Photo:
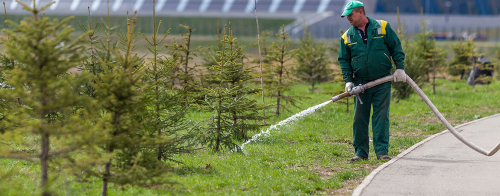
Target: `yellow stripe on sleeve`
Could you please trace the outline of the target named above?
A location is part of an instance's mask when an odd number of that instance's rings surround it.
[[[342,36],[343,41],[344,39],[344,44],[347,45],[347,32],[349,31],[346,31]]]
[[[381,26],[382,30],[382,34],[385,35],[386,33],[386,31],[387,21],[381,20],[381,24],[382,28]]]

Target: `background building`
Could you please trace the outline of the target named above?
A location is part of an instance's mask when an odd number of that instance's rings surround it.
[[[396,13],[399,7],[401,21],[405,23],[405,30],[409,33],[419,32],[422,17],[420,13],[422,12],[427,20],[428,28],[434,30],[439,38],[443,39],[456,38],[468,35],[475,34],[478,39],[500,39],[500,1],[496,0],[363,0],[368,15],[373,18],[387,20],[395,29],[397,21]],[[286,30],[294,37],[300,37],[306,25],[313,35],[319,39],[330,39],[339,37],[339,31],[347,29],[349,25],[346,19],[339,18],[344,5],[351,0],[257,0],[257,9],[259,18],[273,20],[278,22],[268,24],[270,29],[278,30],[282,23],[287,25]],[[254,0],[156,0],[156,15],[162,17],[164,22],[174,18],[192,18],[192,26],[196,26],[201,34],[211,34],[208,22],[202,18],[220,18],[225,22],[234,20],[233,25],[240,25],[238,34],[245,35],[255,35],[250,21],[255,18],[254,13]],[[143,22],[147,24],[147,17],[152,15],[153,0],[58,0],[43,13],[49,15],[59,15],[64,16],[68,15],[85,16],[90,12],[93,17],[102,17],[107,15],[109,2],[109,12],[112,17],[126,16],[127,11],[138,11],[138,15],[143,17]],[[15,0],[6,0],[6,6],[7,12],[12,15],[11,19],[26,13]],[[40,6],[48,3],[53,0],[36,0],[36,4]],[[21,0],[27,4],[32,5],[32,0]],[[171,23],[172,28],[177,28],[175,24]],[[236,18],[248,20],[235,20]]]

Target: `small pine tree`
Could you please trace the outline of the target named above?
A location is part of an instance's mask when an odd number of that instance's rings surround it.
[[[106,37],[105,41],[102,40],[104,39],[99,39],[99,43],[97,46],[97,51],[96,49],[98,59],[97,63],[106,62],[114,62],[117,60],[113,58],[112,50],[113,52],[117,47],[118,43],[117,41],[113,41],[111,35],[114,34],[114,30],[119,27],[117,26],[113,26],[113,28],[110,24],[109,0],[107,2],[107,21],[104,21],[104,19],[101,19],[101,23],[100,26],[105,28],[102,28],[102,31]]]
[[[202,58],[203,60],[202,67],[204,67],[205,68],[204,73],[201,74],[201,77],[202,85],[214,83],[206,79],[211,75],[216,74],[218,74],[211,70],[210,71],[210,67],[218,63],[214,62],[212,58],[216,58],[216,60],[220,60],[217,55],[216,56],[217,51],[221,51],[223,47],[223,43],[221,41],[224,34],[221,28],[220,20],[219,19],[217,25],[214,30],[214,28],[212,28],[213,33],[213,40],[217,42],[217,46],[215,47],[210,46],[205,52]]]
[[[405,72],[418,86],[422,85],[424,78],[425,72],[423,59],[421,59],[420,52],[421,50],[418,44],[416,44],[409,39],[409,37],[404,30],[405,23],[400,23],[399,12],[399,7],[397,15],[398,15],[396,33],[401,41],[402,45],[403,51],[405,51],[405,62],[404,60],[405,68]],[[392,97],[396,99],[396,104],[400,100],[409,98],[414,91],[407,83],[397,82],[392,84],[393,89],[392,93]],[[395,68],[392,69],[395,71]]]
[[[189,100],[195,98],[198,91],[197,85],[198,86],[195,75],[194,71],[198,66],[190,66],[189,63],[193,58],[198,56],[198,52],[200,48],[191,49],[192,40],[191,40],[194,29],[188,26],[180,25],[183,28],[188,32],[181,34],[183,41],[183,43],[174,39],[173,39],[170,45],[166,45],[167,48],[171,50],[167,53],[175,59],[178,66],[174,68],[172,72],[173,78],[179,82],[178,86],[182,89],[183,95],[183,99]],[[174,80],[171,81],[174,83]]]
[[[82,66],[78,67],[79,71],[86,71],[91,74],[92,78],[89,83],[85,85],[86,91],[85,89],[84,94],[88,95],[93,98],[97,98],[97,94],[95,92],[94,85],[98,79],[98,75],[104,73],[104,69],[103,66],[107,66],[108,69],[111,68],[104,63],[107,62],[115,63],[116,60],[112,53],[118,46],[118,41],[113,41],[111,36],[114,32],[112,31],[118,26],[110,27],[109,1],[107,1],[108,14],[107,15],[107,22],[103,19],[101,19],[101,23],[96,23],[94,27],[91,20],[90,11],[89,12],[87,24],[83,24],[77,23],[86,36],[86,40],[90,47],[87,53],[87,58],[83,62]],[[97,35],[101,29],[106,39],[102,39]]]
[[[143,38],[149,43],[148,50],[154,55],[149,60],[148,69],[145,70],[145,79],[149,86],[145,92],[149,95],[148,108],[143,116],[146,119],[145,128],[151,137],[161,136],[165,136],[171,139],[169,143],[162,144],[155,149],[155,153],[159,161],[164,160],[173,160],[172,157],[175,154],[191,152],[193,144],[193,136],[189,130],[193,130],[191,126],[185,122],[185,116],[187,109],[187,100],[183,98],[183,92],[171,86],[169,81],[164,78],[173,78],[168,76],[178,65],[177,57],[164,57],[159,54],[164,48],[159,46],[169,34],[170,28],[159,40],[158,33],[161,24],[161,20],[156,27],[155,6],[155,1],[153,1],[153,15],[154,31],[151,40],[142,34]],[[185,134],[179,134],[182,130]]]
[[[233,38],[232,34],[231,23],[229,23],[228,30],[229,35],[226,36],[225,41],[228,45],[227,53],[228,57],[226,58],[229,63],[223,66],[225,71],[223,79],[229,88],[233,89],[233,104],[238,104],[240,105],[235,105],[231,108],[232,116],[231,121],[236,128],[232,138],[239,140],[244,140],[249,139],[248,135],[248,131],[252,131],[261,126],[250,121],[253,120],[264,120],[264,117],[259,116],[254,110],[259,109],[264,110],[256,101],[248,98],[248,95],[256,93],[260,91],[259,89],[248,87],[248,83],[255,78],[252,74],[253,70],[256,66],[246,67],[243,63],[243,59],[245,58],[244,47],[239,45],[236,38]]]
[[[460,79],[463,79],[467,72],[471,70],[469,68],[472,63],[471,55],[474,48],[474,46],[472,40],[465,40],[467,41],[460,40],[460,42],[456,44],[452,44],[451,47],[454,54],[454,55],[448,66],[448,73],[454,76],[456,76],[460,75]]]
[[[164,47],[158,47],[165,39],[170,33],[170,28],[158,41],[158,30],[161,24],[161,19],[157,29],[156,25],[155,8],[156,4],[154,0],[153,1],[153,33],[151,41],[143,34],[142,35],[143,39],[149,43],[149,46],[146,46],[149,51],[153,54],[153,58],[149,59],[150,63],[149,68],[145,70],[146,79],[144,80],[149,81],[150,88],[148,88],[148,93],[152,93],[151,97],[151,103],[153,110],[148,112],[151,119],[151,125],[145,126],[151,130],[148,134],[152,136],[156,135],[161,136],[164,134],[163,130],[162,121],[163,117],[162,116],[163,111],[162,105],[163,99],[162,92],[166,92],[162,81],[165,75],[165,71],[171,71],[168,67],[166,68],[159,65],[160,64],[159,60],[161,57],[159,54]],[[163,157],[163,146],[159,146],[157,150],[157,158],[160,162]],[[171,66],[173,63],[167,60],[166,64]]]
[[[425,60],[430,64],[426,66],[426,70],[431,73],[432,77],[433,94],[436,94],[435,88],[436,86],[435,80],[436,78],[436,74],[441,71],[442,65],[445,59],[445,56],[443,55],[447,54],[440,48],[436,49],[433,49],[429,51],[431,53],[427,53],[426,56],[430,56],[430,58]]]
[[[432,51],[436,49],[435,43],[435,39],[433,37],[434,33],[432,30],[428,30],[427,27],[427,22],[428,21],[423,18],[423,12],[422,10],[421,29],[421,33],[418,33],[414,36],[416,37],[414,41],[413,42],[420,50],[421,51],[417,54],[420,59],[425,59],[423,60],[431,59],[432,57]],[[428,66],[424,66],[425,70],[425,77],[426,75],[425,81],[429,82],[431,77],[430,75],[432,72],[432,67]]]
[[[0,145],[0,157],[24,160],[40,164],[41,176],[40,187],[43,195],[51,195],[52,191],[50,186],[52,177],[56,176],[51,172],[52,162],[59,158],[67,156],[87,142],[82,141],[94,134],[89,133],[91,123],[84,110],[77,109],[84,106],[91,105],[91,101],[85,96],[80,96],[81,88],[87,81],[86,73],[76,75],[68,74],[69,69],[76,67],[84,60],[82,52],[86,49],[82,45],[83,35],[75,39],[69,36],[75,30],[66,24],[74,17],[67,18],[61,21],[51,20],[47,17],[40,18],[38,14],[52,4],[50,3],[38,9],[34,3],[32,8],[22,2],[17,1],[26,10],[32,13],[33,18],[26,18],[18,24],[11,21],[6,22],[12,26],[14,30],[2,30],[10,39],[2,38],[6,52],[9,58],[24,66],[17,66],[8,72],[9,78],[4,82],[10,87],[0,89],[0,100],[22,100],[17,103],[21,107],[15,107],[5,115],[7,129],[0,139],[1,143],[8,145]],[[57,46],[62,42],[70,43],[62,46]]]
[[[89,72],[93,76],[95,76],[103,72],[103,71],[99,63],[97,62],[98,56],[97,48],[96,47],[99,41],[99,36],[98,38],[97,33],[101,27],[98,22],[93,27],[90,14],[90,8],[88,8],[88,21],[86,25],[82,24],[78,22],[77,23],[87,37],[86,40],[90,46],[88,50],[87,59],[83,63],[83,65],[78,69],[81,71],[85,70]],[[84,93],[94,98],[96,97],[92,84],[85,84],[86,90]],[[91,81],[94,82],[96,81]]]
[[[141,115],[147,110],[148,96],[145,92],[148,87],[143,81],[146,67],[141,58],[132,53],[137,32],[135,28],[137,12],[130,21],[127,16],[127,30],[120,33],[120,43],[125,46],[124,51],[118,50],[113,51],[117,60],[115,64],[106,60],[103,73],[99,75],[94,87],[103,110],[102,119],[96,126],[101,129],[103,134],[102,139],[95,142],[95,147],[86,151],[87,156],[73,162],[87,175],[100,177],[103,181],[102,194],[104,196],[108,194],[108,183],[115,183],[120,185],[131,184],[140,186],[168,182],[168,178],[164,176],[167,172],[168,167],[157,160],[156,155],[148,149],[169,143],[169,139],[163,136],[150,137],[143,129],[144,119]],[[88,166],[103,164],[104,168],[96,170]]]
[[[307,28],[304,28],[304,38],[300,38],[300,45],[295,56],[297,66],[294,71],[295,76],[302,79],[304,81],[308,81],[311,85],[311,89],[312,93],[315,89],[314,86],[316,83],[323,82],[327,81],[332,72],[332,70],[328,67],[329,63],[328,58],[326,54],[326,49],[322,43],[315,42],[313,38],[309,33]]]
[[[96,63],[97,57],[96,59],[97,54],[95,50],[95,45],[98,43],[99,39],[97,36],[97,32],[98,32],[101,26],[97,22],[93,28],[91,18],[90,12],[90,8],[88,8],[88,21],[86,26],[77,22],[77,23],[87,37],[86,41],[87,41],[90,46],[89,51],[89,57],[88,55],[89,60],[85,62],[86,68],[88,67],[89,72],[96,76]]]
[[[467,56],[471,58],[472,62],[472,68],[469,70],[477,70],[477,61],[479,56],[483,55],[485,54],[480,54],[476,52],[476,49],[474,44],[474,40],[472,36],[470,38],[470,49],[471,47],[470,53],[466,54]],[[475,87],[476,81],[478,81],[479,78],[475,78],[475,74],[473,74],[469,77],[471,77],[473,89]],[[491,80],[488,78],[486,78],[487,81]]]
[[[272,97],[276,97],[276,115],[279,116],[280,114],[280,108],[289,112],[291,107],[299,107],[296,105],[300,102],[297,100],[303,97],[303,96],[286,95],[286,93],[290,91],[292,86],[295,82],[291,76],[286,66],[286,63],[293,58],[296,53],[296,50],[289,50],[290,40],[286,40],[289,38],[289,34],[285,33],[284,24],[281,29],[281,33],[275,34],[280,40],[281,38],[281,43],[277,42],[273,42],[269,49],[265,50],[268,55],[266,55],[268,62],[265,67],[266,73],[267,73],[265,78],[267,86],[266,87],[268,96]],[[283,101],[291,106],[289,106],[280,102]],[[288,67],[291,64],[287,64]]]
[[[247,88],[246,83],[253,78],[250,73],[253,67],[244,68],[240,62],[243,57],[243,47],[237,47],[236,39],[232,37],[232,32],[230,27],[228,31],[226,26],[224,30],[224,35],[222,41],[222,46],[223,50],[217,52],[217,57],[212,56],[213,61],[218,63],[210,67],[211,70],[219,73],[208,78],[213,84],[204,88],[202,92],[205,96],[206,105],[204,108],[213,115],[208,124],[206,137],[204,141],[215,153],[225,148],[239,150],[239,146],[234,143],[234,139],[248,139],[247,133],[261,126],[256,121],[265,119],[259,115],[259,111],[263,109],[256,101],[248,98],[248,95],[258,92],[258,89]]]

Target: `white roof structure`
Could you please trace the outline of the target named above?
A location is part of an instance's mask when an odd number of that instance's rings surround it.
[[[231,17],[251,17],[254,15],[248,14],[241,14],[253,12],[255,4],[253,0],[156,0],[156,15],[181,15],[212,16],[222,17],[226,16]],[[273,17],[269,15],[291,18],[295,18],[299,15],[318,14],[326,12],[341,12],[346,0],[257,0],[257,12],[265,17]],[[43,12],[50,15],[87,15],[89,8],[92,15],[107,15],[108,0],[55,0],[54,4]],[[127,10],[131,13],[137,10],[139,15],[148,15],[152,14],[153,4],[153,0],[109,0],[110,15],[125,15]],[[6,6],[8,14],[21,14],[26,13],[18,3],[14,0],[6,0]],[[37,8],[45,5],[54,0],[36,0]],[[20,0],[26,4],[32,6],[32,0]]]

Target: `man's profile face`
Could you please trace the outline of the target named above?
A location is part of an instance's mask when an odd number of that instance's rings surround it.
[[[358,9],[354,10],[347,16],[347,18],[351,25],[358,27],[364,16],[362,12],[362,10]]]

